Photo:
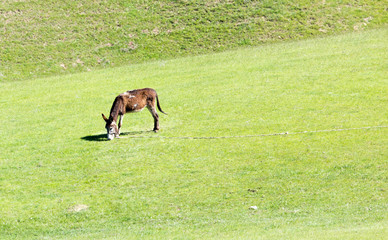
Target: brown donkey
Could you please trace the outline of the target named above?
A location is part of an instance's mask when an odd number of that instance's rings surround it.
[[[165,114],[162,110],[159,103],[158,96],[155,90],[150,88],[145,88],[143,89],[138,89],[125,92],[117,96],[114,101],[111,109],[109,118],[108,120],[103,113],[102,116],[106,123],[105,127],[107,130],[107,136],[108,140],[112,140],[115,137],[119,137],[120,131],[122,124],[124,114],[130,112],[138,112],[143,110],[146,106],[151,113],[154,119],[154,127],[153,131],[157,132],[160,128],[159,127],[159,117],[156,111],[155,105],[158,107],[159,111]],[[117,119],[120,115],[120,120],[117,126]]]

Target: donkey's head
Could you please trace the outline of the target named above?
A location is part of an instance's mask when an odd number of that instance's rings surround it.
[[[114,137],[118,137],[119,135],[119,131],[118,127],[116,123],[113,119],[109,118],[110,119],[106,118],[104,114],[102,114],[102,116],[106,123],[105,127],[107,131],[107,138],[108,140],[112,140]]]

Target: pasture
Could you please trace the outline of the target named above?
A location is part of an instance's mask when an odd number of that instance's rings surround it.
[[[301,41],[278,43],[208,55],[147,63],[84,73],[17,82],[0,82],[1,125],[0,130],[0,239],[283,239],[383,239],[387,232],[388,85],[388,31],[387,27],[363,32]],[[121,139],[107,140],[101,113],[108,114],[115,96],[127,90],[152,86],[157,90],[161,106],[169,115],[160,114],[160,133],[154,133],[152,115],[147,111],[125,115]]]

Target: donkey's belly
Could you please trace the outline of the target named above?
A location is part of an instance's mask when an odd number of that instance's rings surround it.
[[[146,106],[142,106],[138,104],[134,104],[130,109],[127,109],[127,112],[133,112],[131,113],[135,112],[138,112],[142,111],[145,107]]]

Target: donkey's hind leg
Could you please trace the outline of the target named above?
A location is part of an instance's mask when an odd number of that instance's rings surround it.
[[[152,115],[154,119],[154,127],[153,131],[156,132],[160,129],[159,126],[159,117],[156,111],[156,109],[153,105],[153,107],[149,106],[148,109]]]

